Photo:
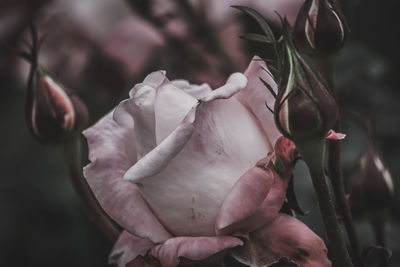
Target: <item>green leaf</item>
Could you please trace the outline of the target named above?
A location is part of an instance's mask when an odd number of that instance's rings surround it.
[[[273,43],[276,43],[276,39],[274,35],[265,18],[259,13],[255,10],[249,7],[243,6],[232,6],[232,7],[237,9],[252,17],[252,18],[256,20],[256,21],[260,26],[262,30],[268,39],[273,41]]]
[[[271,85],[266,82],[266,81],[259,77],[259,78],[264,85],[269,91],[273,96],[275,99],[277,96],[275,92],[271,86]]]
[[[246,40],[258,42],[270,44],[274,44],[274,40],[272,40],[266,36],[264,35],[253,33],[248,33],[238,37],[245,40]]]

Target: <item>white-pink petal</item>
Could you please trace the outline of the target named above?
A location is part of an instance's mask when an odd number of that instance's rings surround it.
[[[168,164],[162,171],[153,176],[140,180],[141,190],[157,215],[174,235],[215,235],[214,225],[217,214],[224,198],[237,180],[261,158],[265,157],[269,151],[269,146],[262,131],[252,115],[241,103],[234,98],[228,99],[218,99],[200,104],[197,109],[194,124],[194,130],[190,139],[179,153]]]
[[[256,117],[259,124],[265,134],[271,150],[272,150],[276,141],[281,135],[275,125],[273,114],[268,110],[267,106],[273,109],[275,101],[274,97],[260,79],[261,79],[268,83],[275,92],[277,87],[277,86],[268,69],[264,61],[256,55],[252,60],[245,72],[245,74],[249,82],[245,89],[240,92],[236,96],[251,113]]]
[[[245,88],[247,84],[247,77],[240,73],[233,73],[228,79],[225,85],[224,85],[209,93],[208,95],[201,99],[201,101],[207,102],[211,101],[215,99],[227,99],[239,92],[241,90]]]
[[[154,215],[143,197],[137,185],[131,183],[122,179],[123,175],[129,167],[135,163],[136,159],[136,152],[134,132],[130,128],[121,126],[114,121],[111,112],[93,126],[83,133],[87,139],[89,148],[89,160],[92,162],[84,168],[84,175],[88,183],[102,207],[118,224],[128,231],[140,237],[147,238],[156,243],[165,241],[171,236],[168,232]]]
[[[257,231],[250,233],[249,239],[244,241],[244,246],[234,249],[231,253],[236,259],[245,264],[252,266],[265,266],[275,262],[282,258],[286,258],[298,264],[303,267],[330,267],[331,263],[327,256],[327,249],[324,243],[319,236],[318,236],[303,223],[295,218],[284,214],[279,213],[273,221]]]
[[[193,121],[194,123],[197,104],[192,108],[178,127],[156,147],[137,162],[125,173],[124,178],[126,180],[137,183],[142,179],[156,175],[168,166],[169,162],[180,152],[189,140],[193,133],[194,130]]]
[[[155,122],[156,142],[158,146],[180,123],[185,117],[188,113],[198,102],[198,100],[172,84],[167,84],[158,90],[157,92],[154,111],[155,117]]]
[[[216,222],[216,233],[221,235],[230,234],[236,230],[241,230],[240,226],[236,225],[256,212],[269,193],[275,178],[273,171],[269,169],[264,169],[260,167],[253,167],[242,176],[235,184],[225,199],[220,209]]]

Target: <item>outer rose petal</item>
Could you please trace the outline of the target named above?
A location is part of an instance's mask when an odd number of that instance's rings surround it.
[[[241,222],[238,227],[241,226],[241,231],[252,231],[259,228],[273,220],[278,214],[284,202],[286,195],[287,187],[290,180],[290,176],[285,176],[279,177],[275,172],[275,177],[274,182],[269,193],[267,197],[263,202],[258,208],[255,213],[250,216]]]
[[[195,261],[199,261],[208,258],[217,253],[228,249],[243,245],[243,242],[237,238],[229,236],[220,236],[218,237],[178,237],[169,239],[163,244],[159,245],[152,249],[151,254],[155,257],[159,259],[163,267],[174,267],[179,265],[180,258],[184,258]]]
[[[286,167],[291,171],[293,166],[293,163],[297,154],[296,146],[295,146],[294,142],[282,136],[276,142],[274,148],[275,153]]]
[[[147,239],[137,237],[125,231],[123,231],[120,235],[114,246],[110,255],[109,256],[109,264],[116,264],[120,267],[125,267],[126,264],[134,259],[139,256],[145,256],[147,253],[154,245],[152,242]]]
[[[270,169],[266,169],[256,166],[247,171],[235,184],[225,199],[220,209],[216,222],[216,234],[228,234],[238,229],[236,224],[242,220],[244,220],[255,212],[266,198],[275,179],[274,172]],[[270,161],[270,157],[266,160]]]
[[[257,56],[255,56],[245,72],[245,74],[249,82],[246,88],[239,93],[236,97],[242,102],[257,119],[262,128],[266,134],[271,150],[276,141],[281,135],[275,125],[273,114],[265,106],[273,107],[275,100],[274,96],[272,95],[261,81],[260,78],[269,84],[276,91],[277,86],[275,82],[268,73],[268,69],[264,62]]]
[[[214,91],[203,99],[209,102],[201,102],[197,108],[193,125],[193,131],[188,140],[180,139],[173,139],[182,142],[187,142],[182,149],[174,145],[164,151],[168,157],[162,158],[154,149],[153,159],[148,158],[148,163],[144,164],[140,161],[125,174],[125,178],[138,182],[143,193],[157,216],[168,230],[176,236],[215,235],[214,225],[219,208],[225,196],[239,177],[254,165],[259,159],[264,157],[270,150],[264,134],[254,117],[241,103],[231,96],[245,86],[245,76],[238,74],[233,74],[228,81],[226,85]],[[182,126],[178,126],[158,147],[168,147],[169,138]],[[185,124],[184,120],[180,125]],[[151,151],[148,156],[152,155]]]
[[[234,233],[239,234],[246,234],[259,228],[267,224],[275,218],[281,208],[286,197],[287,186],[291,178],[293,162],[295,155],[296,148],[293,142],[284,137],[280,137],[273,148],[276,150],[267,157],[260,161],[251,169],[242,176],[234,186],[225,199],[217,218],[216,223],[216,230],[217,234],[225,235]],[[280,174],[277,173],[276,168],[272,163],[272,158],[279,158],[283,164]],[[258,169],[258,173],[254,171]]]
[[[89,151],[89,160],[92,162],[84,168],[84,175],[96,197],[103,208],[115,221],[128,231],[142,237],[147,238],[156,243],[165,241],[170,235],[161,224],[151,211],[137,186],[122,179],[125,172],[136,160],[135,138],[132,129],[117,124],[112,118],[112,111],[84,133],[88,141]]]
[[[264,266],[275,262],[281,258],[286,258],[297,263],[303,267],[330,267],[331,263],[327,257],[327,249],[323,241],[303,223],[293,217],[283,214],[279,214],[273,221],[257,231],[250,233],[249,240],[246,240],[244,246],[236,248],[231,252],[234,257],[241,262],[253,266]]]

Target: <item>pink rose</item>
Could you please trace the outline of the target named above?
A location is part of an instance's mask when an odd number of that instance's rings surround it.
[[[121,102],[116,108],[84,133],[88,140],[90,164],[84,168],[85,177],[103,208],[125,231],[120,236],[110,256],[110,262],[123,266],[176,266],[194,263],[218,261],[227,252],[234,248],[236,259],[244,261],[241,255],[247,255],[249,244],[253,244],[253,232],[261,230],[259,239],[265,239],[264,233],[273,226],[276,218],[307,228],[294,218],[279,214],[291,175],[295,150],[293,143],[281,136],[275,126],[272,115],[264,105],[273,105],[274,100],[262,83],[259,78],[277,87],[266,70],[266,65],[256,57],[244,74],[233,73],[222,87],[212,90],[207,84],[193,85],[183,80],[168,81],[165,71],[152,72],[142,83],[135,85],[129,94],[130,98]],[[286,235],[282,235],[282,246],[288,239],[293,245],[293,250],[265,250],[272,262],[285,257],[305,266],[330,266],[323,241],[308,228],[297,235],[295,230]],[[304,248],[308,256],[296,257],[298,247]],[[313,241],[319,247],[302,244],[302,240]]]

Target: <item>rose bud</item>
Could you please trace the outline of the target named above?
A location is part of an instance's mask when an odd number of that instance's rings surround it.
[[[286,36],[282,77],[278,86],[278,91],[274,109],[275,122],[284,136],[294,141],[323,139],[336,120],[338,113],[338,108],[335,100],[327,86],[302,58],[294,47],[290,36]]]
[[[37,79],[34,87],[28,89],[27,105],[26,108],[28,124],[34,137],[44,143],[53,143],[68,139],[74,136],[87,126],[88,118],[88,112],[86,107],[78,97],[66,91],[48,75],[35,76]]]
[[[371,147],[359,158],[357,170],[352,180],[350,199],[353,211],[360,216],[365,212],[381,211],[389,207],[395,192],[393,179],[390,172],[383,162],[382,158],[376,150]]]
[[[329,55],[334,53],[341,49],[344,44],[347,35],[349,31],[346,20],[337,4],[336,4],[334,0],[306,0],[300,10],[295,23],[293,32],[294,42],[299,51],[309,55]]]

